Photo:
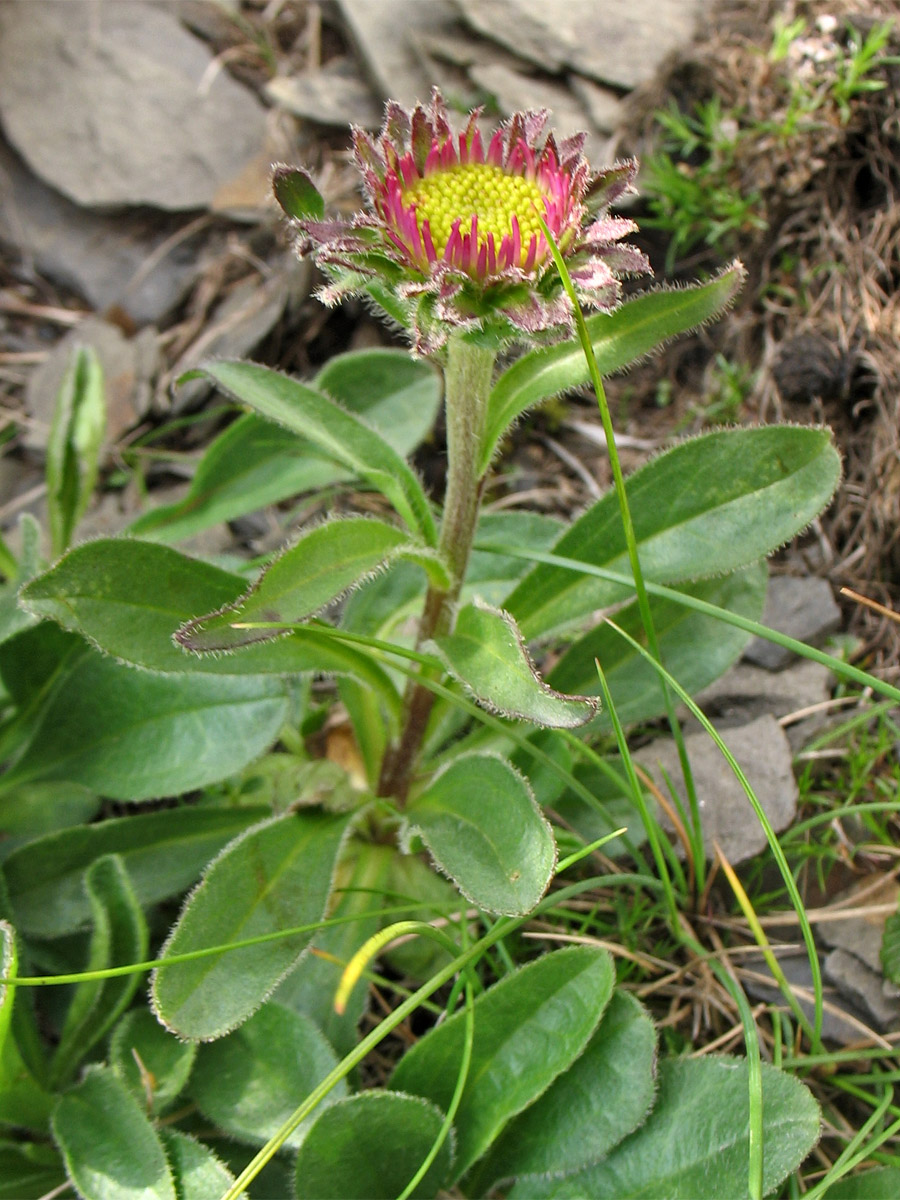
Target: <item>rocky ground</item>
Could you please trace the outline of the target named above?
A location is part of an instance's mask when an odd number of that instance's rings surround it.
[[[352,209],[357,201],[345,156],[348,123],[377,128],[388,95],[410,104],[437,83],[459,107],[490,99],[498,113],[546,105],[562,134],[586,128],[593,162],[652,146],[651,111],[671,97],[720,95],[724,105],[757,112],[762,129],[770,96],[763,54],[774,14],[847,17],[849,4],[715,3],[704,0],[395,0],[6,0],[0,7],[0,352],[0,524],[13,548],[19,513],[42,515],[44,453],[57,390],[74,345],[93,345],[104,367],[109,415],[101,490],[79,536],[119,532],[147,508],[183,496],[199,454],[229,415],[201,384],[172,387],[179,375],[209,356],[248,356],[303,375],[343,348],[390,342],[391,335],[358,306],[327,312],[312,299],[313,275],[288,249],[267,184],[272,161],[312,163],[331,205]],[[839,629],[852,629],[864,660],[896,679],[898,637],[890,620],[835,601],[839,585],[849,585],[891,607],[900,586],[900,461],[897,426],[900,249],[897,105],[879,92],[853,125],[826,128],[813,148],[789,145],[781,163],[763,136],[736,168],[760,194],[767,220],[736,241],[752,279],[742,307],[720,328],[688,340],[610,390],[627,465],[632,468],[669,440],[710,420],[709,370],[719,352],[736,358],[751,381],[739,396],[739,420],[827,420],[836,430],[847,460],[847,481],[835,509],[777,564],[768,619],[794,636],[819,642]],[[703,699],[748,760],[762,765],[753,781],[778,830],[794,819],[797,795],[791,759],[830,716],[832,683],[825,669],[788,662],[754,645],[739,668]],[[607,485],[600,430],[591,398],[573,397],[549,408],[520,430],[502,466],[491,501],[570,515]],[[761,848],[748,837],[741,796],[702,751],[699,733],[696,766],[711,830],[737,862]],[[263,554],[285,541],[295,512],[275,508],[247,514],[193,541],[205,553]],[[863,953],[853,938],[834,946],[834,981],[860,976]],[[880,1027],[900,1014],[896,998],[856,998],[854,1013]],[[716,256],[702,253],[673,264],[676,279],[716,267]],[[427,478],[440,485],[440,433],[419,462]],[[663,278],[666,243],[649,232],[644,243]],[[869,3],[866,20],[891,6]],[[858,971],[839,956],[856,954]]]

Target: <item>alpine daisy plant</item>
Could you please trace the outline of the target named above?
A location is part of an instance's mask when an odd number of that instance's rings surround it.
[[[830,500],[841,470],[828,430],[786,426],[720,430],[677,443],[624,479],[601,380],[726,310],[743,278],[739,263],[700,284],[621,298],[621,278],[648,271],[647,259],[624,239],[636,226],[608,210],[632,186],[637,164],[623,161],[592,178],[579,136],[557,142],[543,112],[522,112],[486,134],[476,109],[455,133],[439,92],[409,113],[390,103],[379,136],[352,131],[366,209],[334,220],[306,170],[277,167],[274,192],[291,219],[297,246],[325,275],[324,301],[365,295],[407,331],[413,349],[376,347],[336,355],[306,382],[253,362],[214,360],[195,370],[246,409],[208,447],[185,500],[144,513],[124,536],[86,540],[41,571],[35,533],[0,597],[0,683],[4,693],[0,814],[15,833],[1,853],[0,1040],[15,1094],[4,1110],[40,1158],[0,1138],[0,1173],[18,1171],[6,1194],[35,1194],[34,1163],[47,1196],[69,1181],[85,1200],[127,1195],[241,1198],[264,1168],[263,1194],[317,1197],[541,1195],[773,1195],[818,1138],[819,1110],[805,1088],[769,1065],[709,1057],[659,1063],[650,1013],[617,983],[607,944],[630,897],[662,896],[660,916],[692,955],[680,916],[707,895],[700,806],[670,788],[690,854],[689,870],[673,855],[629,758],[623,724],[645,725],[673,708],[658,676],[664,661],[687,696],[707,686],[741,654],[765,602],[765,556],[808,524]],[[570,524],[507,505],[480,515],[492,464],[514,423],[534,405],[593,381],[615,486]],[[80,350],[58,402],[48,459],[50,522],[66,545],[83,510],[84,480],[96,478],[98,367]],[[267,563],[216,565],[181,552],[174,543],[220,522],[315,489],[341,502]],[[449,1011],[406,1050],[385,1087],[347,1094],[364,1057],[418,1008],[445,995]],[[370,995],[364,966],[381,955],[421,984],[358,1038]],[[448,484],[443,498],[429,495],[407,458],[431,428],[444,401]],[[15,978],[15,962],[42,962],[58,938],[88,954],[87,974]],[[77,983],[64,1018],[59,1001],[8,1021],[14,992],[51,982]],[[535,956],[517,932],[539,912],[584,942]],[[635,870],[590,877],[578,863],[628,822],[609,854],[632,854]],[[59,830],[23,813],[62,787],[85,809],[83,828],[65,805]],[[155,961],[148,1017],[138,982],[154,938],[180,894],[184,903]],[[234,1177],[213,1153],[230,1139],[259,1147]],[[171,807],[106,818],[101,804],[175,798]],[[689,1113],[685,1166],[666,1150]],[[55,664],[52,689],[33,662]],[[543,678],[527,647],[543,647]]]

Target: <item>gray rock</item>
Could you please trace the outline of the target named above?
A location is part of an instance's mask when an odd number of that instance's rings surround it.
[[[650,79],[663,59],[681,45],[690,41],[698,15],[710,7],[708,0],[605,0],[601,5],[594,0],[543,0],[539,5],[530,0],[457,0],[460,10],[471,27],[549,73],[562,73],[569,68],[600,82],[630,89]]]
[[[424,39],[440,38],[441,34],[454,28],[458,15],[449,0],[391,0],[390,5],[381,0],[338,0],[338,6],[364,66],[366,75],[382,100],[394,99],[406,106],[429,100],[432,85],[441,83],[422,48]]]
[[[265,94],[271,102],[306,120],[323,125],[346,127],[351,123],[371,130],[380,127],[382,119],[382,106],[376,99],[369,85],[361,78],[357,66],[348,59],[334,59],[318,70],[311,70],[294,77],[276,77],[265,86]]]
[[[842,1045],[857,1044],[867,1036],[871,1026],[871,1018],[867,1010],[852,1003],[844,993],[825,985],[822,1032],[824,1040]],[[786,978],[801,1008],[810,1021],[814,1020],[813,981],[808,958],[804,949],[789,953],[779,952],[777,958]],[[784,1004],[784,998],[775,982],[767,983],[743,973],[742,981],[747,991],[753,998],[774,1004]]]
[[[770,580],[762,622],[781,633],[814,645],[822,642],[826,636],[841,627],[841,613],[827,581],[816,577],[806,578],[787,576],[774,576]],[[791,651],[761,638],[755,638],[744,652],[744,658],[770,671],[780,671],[795,658]]]
[[[24,436],[25,443],[30,449],[45,450],[59,390],[76,346],[91,346],[96,351],[103,370],[107,415],[106,441],[114,443],[145,416],[151,405],[153,380],[158,364],[157,332],[149,326],[129,340],[119,328],[97,317],[88,317],[68,332],[56,345],[48,357],[30,376],[26,390],[26,410],[31,419]]]
[[[623,121],[623,104],[616,92],[572,73],[567,79],[572,92],[584,108],[595,128],[600,132],[613,133]]]
[[[702,711],[720,728],[724,729],[747,723],[766,713],[781,718],[821,704],[829,698],[832,679],[831,672],[824,665],[805,659],[800,659],[776,675],[744,661],[738,663],[695,698]],[[827,721],[827,715],[822,711],[788,725],[784,730],[793,752],[797,752],[817,734]],[[691,717],[690,728],[700,727]]]
[[[828,955],[824,964],[824,976],[855,1005],[865,1010],[878,1031],[885,1032],[896,1029],[900,1023],[900,1000],[885,995],[883,975],[867,967],[857,956],[843,949],[834,949]]]
[[[164,9],[134,0],[93,0],[92,4],[45,0],[38,4],[8,0],[0,6],[0,114],[9,139],[39,176],[79,204],[92,206],[147,205],[175,211],[205,207],[263,146],[266,114],[254,95],[213,62],[207,48]]]
[[[718,748],[705,732],[686,733],[685,740],[699,802],[707,857],[714,857],[714,842],[718,843],[729,862],[738,864],[763,850],[767,843],[749,800]],[[772,826],[778,832],[788,827],[795,816],[798,793],[792,770],[792,755],[786,736],[773,716],[766,714],[744,725],[724,731],[724,740],[743,770]],[[664,795],[668,795],[663,772],[669,777],[687,805],[676,748],[671,739],[659,739],[635,752],[634,758],[654,779]]]
[[[520,110],[545,108],[551,111],[550,123],[559,136],[566,137],[581,131],[588,131],[591,123],[584,109],[564,85],[535,78],[501,64],[473,65],[469,71],[470,78],[481,88],[495,98],[501,111],[507,115]],[[589,137],[585,152],[592,162],[598,157],[601,147],[596,138]]]
[[[83,210],[37,179],[13,152],[0,141],[0,239],[17,247],[44,277],[79,294],[94,308],[102,311],[116,304],[138,324],[157,323],[179,303],[204,266],[193,239],[176,237],[185,219],[156,216],[150,222],[145,215],[125,214],[114,217]]]
[[[882,979],[886,997],[900,997],[900,989],[883,978],[880,953],[885,926],[887,911],[896,911],[900,888],[896,880],[886,876],[883,883],[875,890],[871,889],[872,879],[867,877],[862,883],[836,895],[832,903],[848,902],[848,909],[856,908],[855,897],[865,888],[864,894],[860,897],[858,907],[869,910],[838,920],[817,922],[817,936],[828,947],[845,951],[855,956],[863,965]]]

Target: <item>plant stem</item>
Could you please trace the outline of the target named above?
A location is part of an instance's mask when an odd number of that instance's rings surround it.
[[[429,586],[419,627],[417,646],[452,629],[453,609],[461,589],[475,532],[486,474],[479,475],[478,464],[496,351],[474,344],[462,334],[454,334],[449,341],[445,380],[445,396],[447,439],[447,486],[438,549],[450,572],[451,582],[447,590]],[[406,800],[416,760],[434,700],[434,694],[416,678],[407,685],[401,736],[395,745],[388,748],[383,761],[377,795],[394,797],[401,804]]]

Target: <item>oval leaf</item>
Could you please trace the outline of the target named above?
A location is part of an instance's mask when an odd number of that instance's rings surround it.
[[[164,958],[318,922],[323,918],[331,889],[336,860],[346,831],[348,818],[310,810],[289,814],[257,826],[235,839],[209,867],[197,889],[188,900],[160,956]],[[299,960],[316,931],[311,931],[182,963],[159,966],[152,976],[153,1007],[162,1022],[182,1038],[206,1040],[224,1035],[250,1016]]]
[[[455,1119],[458,1140],[454,1178],[459,1178],[489,1147],[508,1121],[534,1101],[582,1052],[593,1033],[612,994],[616,974],[610,955],[603,949],[577,945],[547,954],[504,978],[476,999],[474,1041],[468,1078]],[[447,1109],[456,1087],[465,1034],[465,1013],[460,1011],[425,1035],[403,1058],[391,1078],[390,1088],[425,1097],[442,1109]]]
[[[161,1025],[146,1007],[132,1009],[122,1018],[113,1032],[110,1041],[109,1061],[114,1072],[149,1113],[156,1115],[164,1111],[182,1092],[191,1073],[197,1049],[195,1044],[180,1041]]]
[[[206,786],[237,772],[261,754],[276,738],[287,713],[287,695],[284,683],[275,677],[224,678],[197,676],[155,675],[123,665],[90,651],[65,672],[44,708],[25,752],[0,782],[0,791],[38,780],[57,780],[80,784],[114,800],[139,800],[176,794]]]
[[[829,1188],[826,1193],[826,1200],[889,1200],[893,1197],[900,1195],[900,1166],[887,1166],[878,1168],[843,1178]]]
[[[408,544],[403,532],[379,520],[364,518],[347,518],[326,523],[311,530],[275,560],[240,598],[214,612],[190,620],[177,631],[174,638],[183,648],[196,652],[229,650],[284,636],[284,630],[235,627],[256,622],[300,623],[313,616],[372,574],[382,568]]]
[[[270,1001],[231,1035],[199,1049],[189,1091],[201,1113],[230,1135],[252,1144],[262,1144],[278,1130],[296,1108],[338,1063],[337,1056],[315,1024],[305,1016]],[[299,1147],[319,1109],[292,1132],[285,1145]],[[347,1092],[346,1082],[342,1080],[322,1103],[331,1104]]]
[[[889,914],[885,922],[880,952],[880,958],[886,979],[895,985],[900,985],[900,912]]]
[[[90,1067],[81,1082],[60,1098],[52,1119],[54,1136],[63,1153],[69,1176],[83,1200],[176,1200],[175,1186],[162,1145],[152,1125],[126,1087],[106,1067]]]
[[[141,814],[68,829],[33,840],[10,855],[3,867],[15,920],[23,933],[49,939],[80,930],[90,922],[91,910],[83,885],[84,872],[96,858],[108,854],[121,855],[139,903],[145,907],[184,891],[195,882],[204,866],[236,835],[269,815],[269,809],[258,807],[219,809],[191,807]]]
[[[589,697],[565,695],[553,690],[539,676],[531,660],[514,620],[507,613],[476,603],[464,607],[459,611],[453,633],[436,638],[431,644],[451,675],[465,686],[477,700],[492,711],[547,727],[574,728],[587,722],[597,712],[598,702]]]
[[[436,546],[437,534],[429,504],[413,471],[389,443],[354,415],[335,404],[329,397],[272,370],[251,362],[209,362],[199,371],[236,399],[250,406],[261,415],[301,435],[350,471],[366,480],[389,500],[412,532],[420,534],[428,545]]]
[[[657,349],[666,341],[710,320],[730,306],[742,283],[745,274],[741,265],[736,263],[708,283],[675,290],[649,292],[627,301],[611,312],[602,312],[589,317],[586,322],[600,372],[603,376],[618,371]],[[479,467],[480,473],[487,469],[499,443],[512,422],[530,407],[544,399],[588,383],[590,378],[586,359],[577,338],[556,345],[535,350],[521,357],[498,378],[490,395]]]
[[[340,1101],[322,1114],[310,1131],[298,1155],[295,1182],[297,1200],[393,1200],[402,1193],[439,1137],[444,1115],[433,1105],[418,1097],[380,1091],[370,1091]],[[434,1197],[451,1170],[451,1139],[447,1138],[412,1198]]]
[[[651,1018],[641,1004],[628,993],[617,991],[583,1054],[572,1064],[531,1107],[507,1125],[491,1152],[474,1172],[471,1189],[481,1195],[502,1179],[534,1175],[563,1176],[601,1160],[610,1150],[642,1123],[654,1100],[655,1082],[656,1035]]]
[[[667,1200],[737,1200],[748,1196],[749,1116],[747,1061],[712,1056],[704,1058],[668,1061],[660,1064],[658,1101],[646,1123],[617,1146],[604,1162],[558,1181],[528,1178],[509,1192],[510,1200],[582,1200],[635,1200],[664,1195]],[[819,1108],[808,1089],[794,1077],[763,1063],[763,1196],[772,1193],[791,1171],[796,1169],[819,1139]]]
[[[827,505],[840,479],[840,460],[827,429],[784,426],[715,431],[680,444],[647,463],[628,478],[626,486],[644,576],[651,582],[670,583],[718,575],[755,562],[801,531]],[[583,619],[600,608],[631,598],[634,589],[582,574],[578,570],[540,564],[527,574],[505,603],[528,639]],[[630,575],[623,529],[616,497],[610,492],[584,513],[556,543],[554,554]]]
[[[234,1182],[234,1177],[225,1165],[206,1146],[185,1134],[173,1129],[162,1130],[161,1136],[172,1172],[179,1200],[220,1200]],[[246,1200],[246,1192],[239,1192],[239,1200]]]
[[[544,893],[552,877],[556,859],[556,847],[551,828],[538,809],[527,781],[504,759],[486,755],[468,755],[451,762],[410,805],[407,812],[409,829],[420,834],[441,870],[452,878],[466,898],[485,910],[506,915],[522,915],[532,909]]]

